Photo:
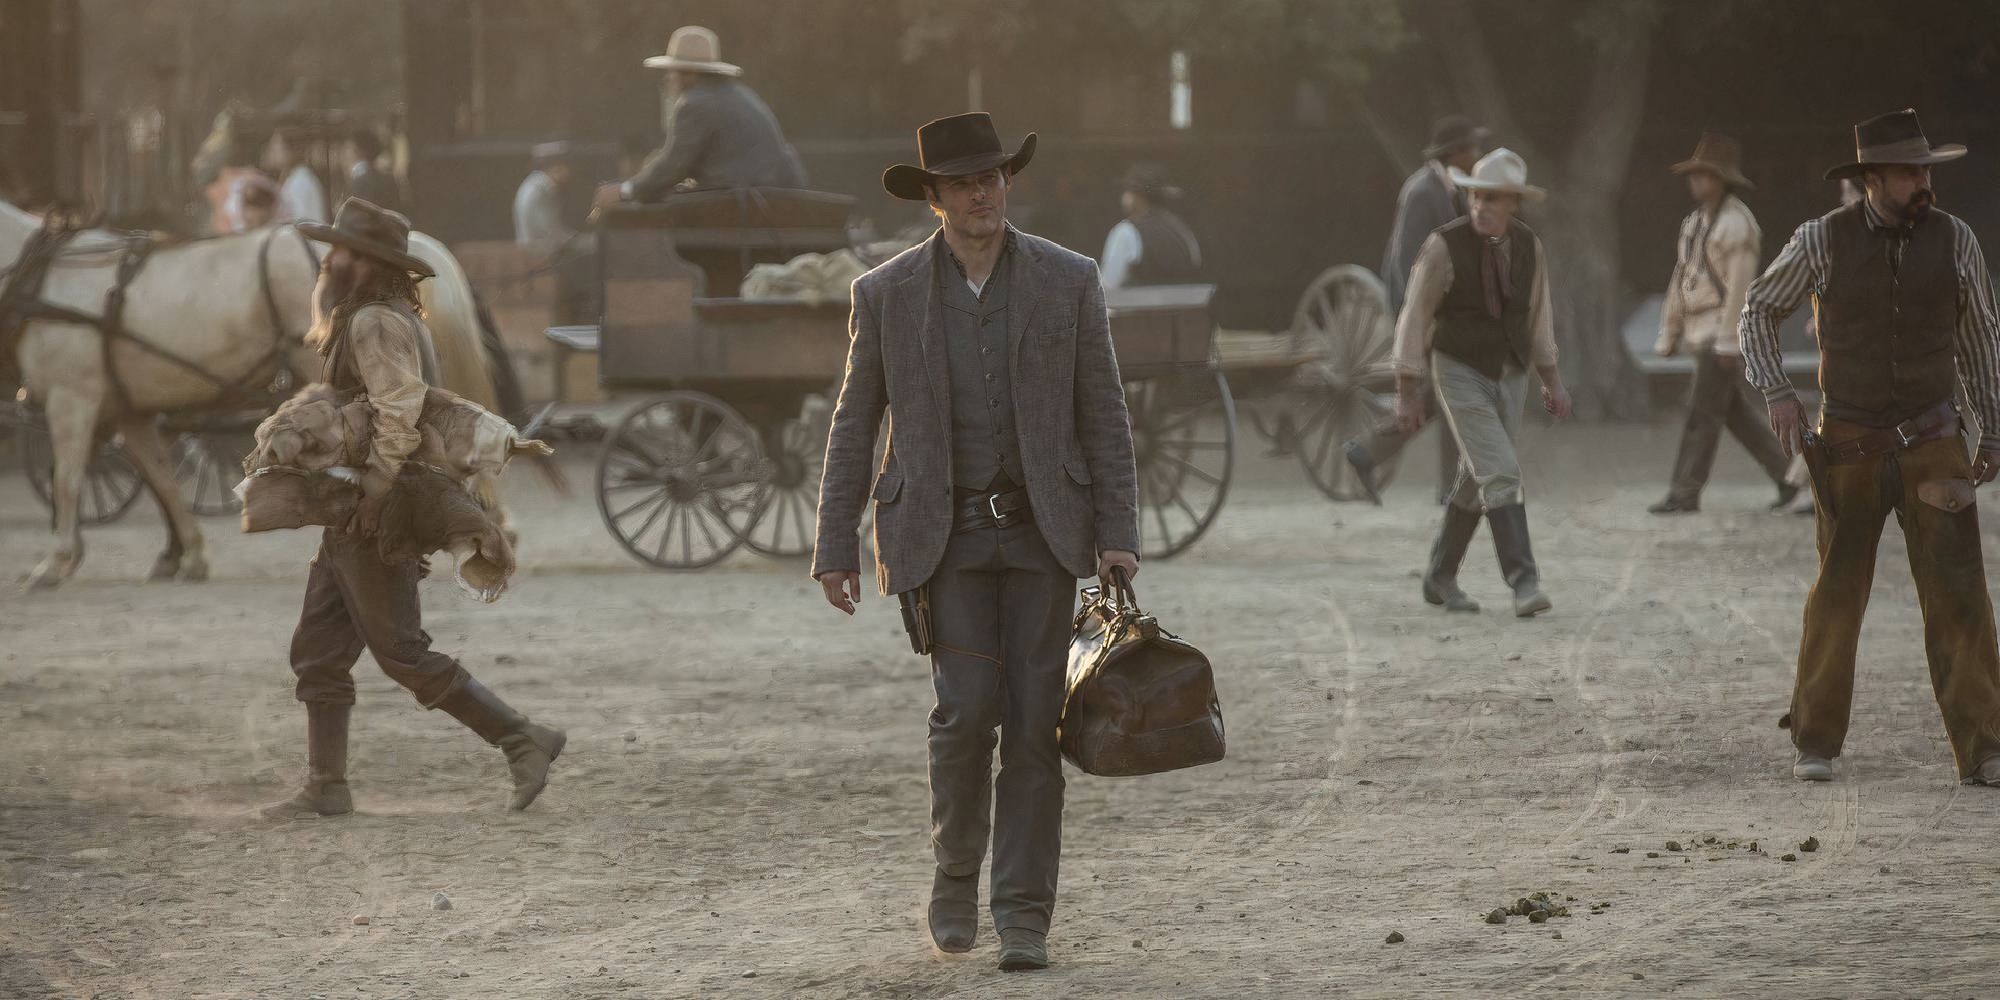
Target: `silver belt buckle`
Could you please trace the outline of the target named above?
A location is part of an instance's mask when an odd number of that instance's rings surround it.
[[[1905,421],[1894,428],[1898,436],[1901,447],[1908,448],[1915,440],[1915,436],[1905,428],[1910,427],[1911,421]]]
[[[997,509],[997,501],[1002,494],[995,493],[989,495],[986,500],[989,511],[997,524],[1004,526],[1010,516],[1001,514]]]

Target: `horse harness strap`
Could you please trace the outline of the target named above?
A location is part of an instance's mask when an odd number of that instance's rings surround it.
[[[121,251],[113,284],[106,294],[102,316],[94,316],[38,298],[50,266],[80,230],[66,225],[50,224],[33,235],[0,290],[0,346],[11,359],[15,342],[30,321],[38,320],[68,322],[88,326],[100,331],[104,370],[120,409],[129,409],[130,395],[114,370],[113,341],[122,340],[214,384],[224,394],[258,406],[266,405],[268,400],[247,390],[243,385],[273,361],[281,361],[287,345],[303,340],[286,333],[271,281],[268,250],[279,229],[268,232],[259,248],[258,262],[261,288],[273,330],[273,347],[241,379],[222,378],[198,364],[130,333],[122,321],[127,290],[149,259],[155,243],[147,234],[128,234]],[[270,388],[281,393],[289,382],[289,371],[281,364]],[[304,250],[317,271],[317,259],[308,243]]]

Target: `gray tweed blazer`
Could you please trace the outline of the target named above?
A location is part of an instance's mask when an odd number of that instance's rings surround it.
[[[850,323],[851,345],[826,452],[811,573],[860,570],[858,526],[866,504],[874,503],[874,541],[881,594],[915,589],[930,579],[946,548],[953,520],[950,382],[940,303],[935,299],[933,269],[938,254],[947,254],[941,231],[854,281]],[[1016,423],[1035,522],[1057,560],[1077,578],[1094,576],[1100,550],[1138,550],[1137,480],[1129,419],[1095,262],[1047,240],[1016,231],[1014,251],[1008,255],[1008,333]],[[887,413],[887,450],[870,483],[876,437]]]

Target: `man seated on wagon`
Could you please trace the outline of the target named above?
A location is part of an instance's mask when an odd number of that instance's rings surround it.
[[[1150,285],[1187,283],[1199,280],[1202,258],[1198,240],[1184,221],[1168,205],[1181,199],[1183,191],[1170,183],[1165,168],[1157,163],[1139,163],[1129,169],[1123,181],[1122,204],[1127,217],[1110,230],[1100,262],[1102,282],[1106,289]]]
[[[723,189],[753,187],[804,188],[807,178],[795,151],[785,139],[775,117],[759,96],[739,79],[742,68],[720,60],[718,36],[704,27],[688,26],[673,32],[666,54],[645,59],[646,67],[668,71],[670,90],[675,96],[669,140],[629,180],[600,187],[594,202],[600,207],[621,202],[657,202],[678,189]]]

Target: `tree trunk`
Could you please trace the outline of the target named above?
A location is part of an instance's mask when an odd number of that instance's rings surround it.
[[[1503,89],[1497,64],[1483,37],[1473,5],[1465,0],[1438,0],[1425,4],[1431,35],[1445,51],[1449,77],[1460,104],[1496,131],[1500,143],[1520,153],[1529,166],[1530,181],[1549,188],[1549,198],[1528,213],[1548,252],[1555,323],[1565,381],[1571,388],[1578,415],[1586,419],[1640,417],[1647,411],[1646,383],[1623,342],[1618,207],[1640,121],[1650,72],[1651,30],[1659,15],[1656,0],[1630,0],[1601,8],[1579,45],[1591,53],[1589,73],[1569,144],[1561,157],[1535,143],[1520,127]]]

